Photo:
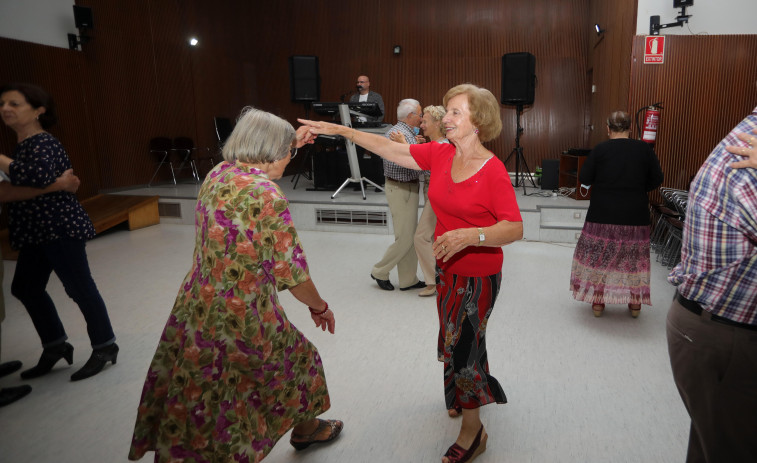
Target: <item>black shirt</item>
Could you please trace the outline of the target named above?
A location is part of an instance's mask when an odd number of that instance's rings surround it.
[[[591,185],[591,198],[586,220],[590,222],[621,225],[649,225],[649,213],[647,192],[656,188],[662,183],[663,175],[658,158],[647,142],[626,138],[616,138],[600,143],[594,148],[580,170],[579,179],[582,184]]]

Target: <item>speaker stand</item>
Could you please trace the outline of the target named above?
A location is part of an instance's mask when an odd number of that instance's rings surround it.
[[[505,166],[511,157],[515,156],[515,181],[512,185],[517,188],[522,185],[524,195],[526,195],[526,189],[525,178],[527,172],[534,189],[536,186],[532,174],[523,154],[523,149],[520,145],[520,136],[523,131],[523,129],[520,124],[520,119],[523,109],[523,105],[517,105],[516,114],[516,131],[515,146],[508,156],[505,161]],[[525,172],[521,172],[521,161],[525,168]]]
[[[351,176],[345,180],[341,186],[335,191],[331,198],[333,200],[348,183],[359,183],[361,188],[362,196],[365,201],[366,198],[364,182],[370,183],[378,190],[384,191],[384,189],[367,178],[361,176],[355,145],[349,138],[345,138],[345,143],[348,155],[348,160],[350,168]],[[351,119],[349,111],[348,104],[342,103],[338,105],[340,117],[343,125],[351,127]]]

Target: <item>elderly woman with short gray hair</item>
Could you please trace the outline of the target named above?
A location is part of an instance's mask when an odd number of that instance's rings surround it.
[[[156,451],[155,461],[261,461],[280,438],[293,427],[290,443],[298,450],[337,438],[344,423],[315,418],[331,407],[320,354],[307,338],[288,320],[276,292],[286,290],[308,307],[315,325],[334,334],[334,315],[310,279],[307,263],[288,208],[288,202],[276,184],[299,147],[313,140],[305,127],[295,132],[290,123],[269,113],[252,108],[245,108],[223,149],[223,161],[208,174],[200,190],[195,210],[196,236],[192,266],[182,284],[148,372],[138,412],[129,459],[140,459],[147,451]]]

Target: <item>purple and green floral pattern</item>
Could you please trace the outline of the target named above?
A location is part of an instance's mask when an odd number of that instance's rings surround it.
[[[215,167],[208,175],[200,191],[196,208],[196,240],[192,267],[182,284],[147,374],[138,411],[129,459],[140,459],[147,451],[155,451],[155,462],[229,462],[252,463],[263,459],[282,435],[295,425],[319,415],[331,407],[321,360],[316,348],[289,322],[276,293],[307,281],[309,277],[306,259],[291,219],[287,200],[277,186],[261,171],[244,164],[224,162]]]

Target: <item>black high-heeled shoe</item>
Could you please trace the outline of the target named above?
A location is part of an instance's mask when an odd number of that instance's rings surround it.
[[[24,379],[29,379],[38,377],[46,374],[50,372],[55,364],[63,357],[70,366],[73,362],[73,346],[66,342],[50,347],[44,349],[39,361],[37,365],[29,369],[22,372],[20,376]]]
[[[88,378],[97,374],[105,367],[109,360],[115,366],[117,359],[117,355],[120,348],[114,343],[107,346],[93,350],[93,351],[90,357],[83,367],[74,373],[71,377],[71,381],[76,381]]]

